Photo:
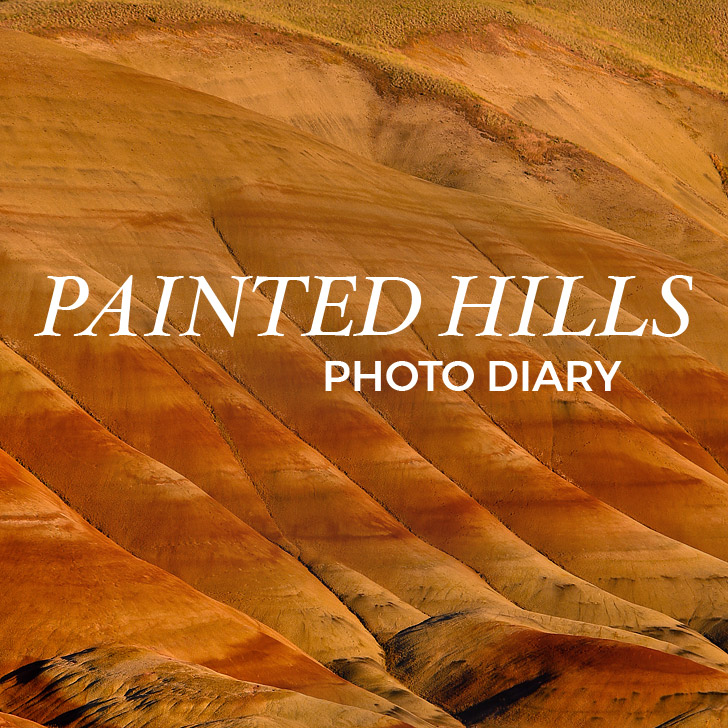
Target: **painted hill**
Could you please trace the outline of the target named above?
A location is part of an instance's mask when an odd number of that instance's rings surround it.
[[[477,33],[444,26],[425,38],[409,32],[374,53],[354,27],[349,36],[296,15],[253,24],[229,8],[164,8],[98,3],[4,7],[6,22],[53,38],[2,28],[0,260],[0,499],[0,568],[6,592],[0,611],[0,707],[10,725],[245,726],[671,725],[722,725],[728,708],[728,486],[726,436],[726,199],[716,161],[727,157],[724,98],[660,68],[646,79],[539,25],[508,22],[496,14]],[[623,326],[670,315],[658,292],[669,271],[694,277],[690,329],[679,338],[477,337],[483,314],[464,313],[461,338],[444,338],[457,276],[581,275],[566,324],[574,331],[607,314],[613,275],[637,275],[619,314]],[[231,276],[404,276],[418,283],[428,308],[412,327],[393,337],[304,337],[317,297],[292,288],[284,303],[278,337],[262,337],[274,304],[275,286],[246,290],[233,339],[205,302],[198,307],[198,337],[183,337],[196,291],[191,280],[180,281],[170,304],[165,337],[149,337],[161,291],[157,276],[205,276],[228,309],[235,299]],[[622,362],[613,390],[491,393],[481,378],[468,391],[323,388],[325,361],[465,360],[485,372],[488,360]],[[38,337],[52,291],[48,275],[82,275],[91,286],[90,304],[59,316],[59,337]],[[130,274],[134,279],[130,337],[108,337],[119,322],[106,316],[96,338],[76,337]],[[549,330],[556,314],[561,285],[543,284],[533,330]],[[498,323],[504,332],[517,329],[526,291],[514,284],[505,297]],[[394,327],[408,303],[394,287],[383,300],[379,325]],[[369,290],[348,291],[347,317],[363,322]]]

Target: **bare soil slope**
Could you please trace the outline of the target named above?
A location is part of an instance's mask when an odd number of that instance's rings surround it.
[[[0,404],[0,576],[8,588],[0,609],[0,709],[48,725],[398,726],[721,725],[728,702],[728,482],[725,216],[728,205],[708,150],[725,157],[723,99],[676,79],[646,82],[612,73],[536,31],[493,26],[480,38],[444,35],[411,42],[401,51],[430,73],[443,73],[477,95],[414,95],[374,63],[319,40],[225,19],[224,27],[127,28],[121,36],[56,28],[54,40],[0,29],[0,187],[0,368],[4,389]],[[622,325],[671,315],[658,294],[667,271],[694,276],[690,329],[678,339],[476,337],[483,315],[463,314],[460,338],[443,338],[455,290],[451,275],[478,275],[485,298],[490,275],[581,275],[566,324],[575,330],[608,313],[612,275],[638,275],[619,312]],[[258,337],[270,318],[275,288],[245,289],[235,335],[231,339],[207,303],[200,304],[196,337],[184,338],[196,288],[180,280],[168,311],[165,337],[150,337],[161,289],[156,276],[205,276],[229,310],[234,300],[233,276],[401,275],[419,283],[427,307],[412,327],[393,337],[306,337],[318,291],[292,290],[284,303],[278,337]],[[612,390],[494,394],[481,377],[468,392],[353,388],[348,381],[325,393],[322,374],[328,358],[346,361],[465,360],[484,373],[488,359],[623,362]],[[38,337],[51,294],[47,275],[82,275],[91,285],[90,304],[59,316],[59,337]],[[94,337],[76,337],[130,274],[134,279],[130,337],[110,337],[119,319],[106,316]],[[552,327],[561,287],[545,283],[533,319],[534,331]],[[517,328],[526,292],[513,284],[505,296],[498,326],[504,334]],[[407,305],[401,289],[391,288],[383,299],[378,325],[394,327]],[[346,304],[356,331],[364,320],[369,288],[358,287]],[[701,113],[687,128],[686,107]]]

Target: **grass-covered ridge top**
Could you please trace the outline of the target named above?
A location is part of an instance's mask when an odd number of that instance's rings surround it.
[[[422,34],[452,31],[471,31],[494,20],[532,23],[572,47],[594,57],[656,67],[712,87],[728,91],[728,5],[722,0],[396,0],[330,0],[312,3],[306,0],[245,0],[244,7],[289,21],[304,28],[359,45],[401,46]]]
[[[148,2],[143,0],[129,4],[129,14],[138,14],[140,21],[157,22],[167,19],[191,24],[206,19],[229,19],[228,12],[253,20],[296,28],[365,49],[380,49],[401,47],[421,35],[445,32],[471,32],[491,22],[532,24],[574,49],[599,60],[637,69],[643,66],[656,68],[718,90],[728,91],[728,7],[723,0],[395,0],[327,0],[320,2],[305,0],[206,0],[196,6],[178,2],[155,3],[156,9],[147,13]],[[98,23],[109,22],[119,11],[114,4],[99,0],[99,12],[93,17],[78,17],[79,4],[74,0],[4,0],[0,5],[0,19],[27,30],[35,30],[65,22],[68,27],[89,28]]]

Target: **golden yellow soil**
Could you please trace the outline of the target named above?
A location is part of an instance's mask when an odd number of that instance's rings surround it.
[[[396,74],[332,45],[303,36],[281,35],[255,25],[225,24],[185,32],[147,28],[100,34],[56,29],[60,41],[86,52],[210,93],[281,120],[353,152],[405,172],[442,184],[580,216],[640,241],[696,266],[724,276],[727,272],[724,252],[728,238],[728,200],[715,162],[728,159],[726,100],[720,96],[661,73],[644,79],[610,71],[531,27],[492,24],[480,33],[435,35],[412,41],[396,54],[403,69],[418,69],[436,79],[451,79],[480,102],[419,93],[399,88]]]
[[[3,713],[4,714],[0,714],[0,725],[4,728],[33,728],[39,724],[33,722],[25,719],[19,718],[15,716]]]
[[[21,719],[66,726],[548,726],[721,726],[728,709],[728,385],[727,201],[711,153],[727,159],[724,99],[666,75],[639,80],[574,53],[533,27],[490,25],[478,35],[438,35],[406,43],[400,57],[476,93],[471,100],[398,88],[379,67],[325,41],[227,20],[216,25],[108,32],[58,30],[52,40],[0,28],[0,376],[0,578],[7,592],[0,606],[0,709]],[[167,337],[150,337],[161,289],[156,276],[205,276],[228,310],[234,299],[232,276],[404,276],[418,283],[427,307],[412,327],[392,337],[304,337],[318,293],[290,289],[276,337],[259,337],[271,313],[275,288],[246,289],[233,339],[206,303],[200,304],[196,338],[177,335],[188,327],[195,286],[180,280],[167,315]],[[637,275],[623,302],[619,323],[626,328],[645,318],[672,321],[659,292],[667,274],[692,275],[691,326],[680,338],[477,337],[483,312],[463,314],[460,338],[443,338],[455,290],[453,275],[480,276],[476,295],[487,296],[489,275],[582,275],[566,322],[574,331],[607,314],[613,275]],[[481,376],[467,392],[354,388],[348,381],[325,393],[322,374],[326,361],[465,360],[484,373],[489,359],[623,362],[612,391],[492,393]],[[38,337],[51,295],[49,275],[83,275],[91,289],[89,305],[58,316],[59,337]],[[107,316],[95,337],[74,337],[132,274],[131,337],[110,337],[119,320]],[[541,288],[532,330],[552,327],[561,288],[552,280]],[[525,293],[514,283],[506,293],[497,326],[504,332],[517,330]],[[401,288],[384,295],[378,325],[394,327],[408,305]],[[346,304],[356,331],[364,320],[369,290],[360,286]]]

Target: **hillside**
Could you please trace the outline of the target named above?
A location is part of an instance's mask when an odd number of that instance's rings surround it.
[[[724,26],[700,9],[713,41],[711,53],[677,23],[678,40],[654,29],[661,16],[684,17],[672,4],[653,5],[638,24],[619,4],[581,4],[570,14],[561,3],[406,5],[390,12],[371,2],[346,5],[151,6],[116,3],[28,4],[7,0],[2,6],[0,109],[0,373],[0,572],[6,588],[0,618],[0,725],[231,726],[723,726],[728,710],[728,399],[728,280],[728,201],[715,160],[728,160],[726,100],[719,94]],[[581,276],[565,323],[574,332],[607,315],[615,274],[639,278],[623,298],[619,323],[633,327],[646,318],[674,323],[659,288],[669,274],[693,276],[689,329],[679,337],[477,337],[483,312],[463,313],[460,337],[445,337],[455,288],[451,276],[477,276],[485,299],[490,275],[547,276],[532,317],[534,331],[553,327],[562,287],[553,276]],[[494,393],[480,377],[467,391],[355,387],[347,381],[326,393],[322,375],[328,361],[466,361],[484,373],[490,361],[621,364],[612,389]],[[427,306],[412,327],[389,337],[302,336],[314,317],[319,276],[394,276],[416,280]],[[236,298],[231,276],[311,276],[312,290],[292,289],[282,305],[278,337],[262,337],[275,303],[275,284],[245,290],[233,338],[207,302],[199,305],[196,337],[185,337],[196,289],[189,276],[205,276],[228,311]],[[39,337],[53,287],[47,276],[82,276],[90,286],[89,303],[58,316],[58,337]],[[132,275],[131,337],[115,337],[118,315],[102,318],[97,337],[75,337]],[[497,325],[503,334],[518,329],[526,291],[520,278],[506,290]],[[159,275],[180,277],[165,320],[166,337],[150,336],[162,290]],[[403,288],[384,294],[377,325],[394,329],[408,305]],[[368,286],[349,292],[346,314],[361,329],[369,300]],[[335,329],[343,320],[330,310],[324,322]]]

